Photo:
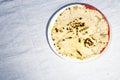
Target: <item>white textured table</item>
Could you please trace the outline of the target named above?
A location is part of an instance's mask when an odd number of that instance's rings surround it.
[[[120,0],[68,0],[22,0],[0,0],[0,80],[120,80]],[[80,2],[90,4],[102,11],[108,20],[110,25],[112,37],[111,35],[111,41],[109,47],[102,56],[94,60],[88,62],[78,63],[66,61],[60,58],[54,54],[48,45],[45,33],[48,20],[55,11],[64,5],[65,5],[72,2]]]

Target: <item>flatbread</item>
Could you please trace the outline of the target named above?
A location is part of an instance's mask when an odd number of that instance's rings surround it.
[[[71,58],[82,60],[86,60],[87,59],[92,58],[101,54],[102,52],[106,47],[108,43],[109,39],[109,27],[108,23],[102,13],[94,8],[94,9],[87,8],[85,5],[76,4],[76,5],[69,6],[65,8],[62,12],[60,12],[54,24],[51,32],[51,36],[53,41],[54,47],[58,53],[59,54],[63,56],[65,56]]]

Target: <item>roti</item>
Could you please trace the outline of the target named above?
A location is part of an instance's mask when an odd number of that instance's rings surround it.
[[[109,34],[109,26],[107,21],[103,14],[95,8],[89,5],[85,5],[75,4],[74,5],[70,5],[61,10],[57,15],[56,19],[55,19],[53,24],[52,26],[51,33],[50,33],[53,44],[53,46],[58,54],[62,56],[67,57],[73,59],[84,60],[88,59],[93,58],[100,55],[105,48],[107,47],[109,40],[110,35]]]

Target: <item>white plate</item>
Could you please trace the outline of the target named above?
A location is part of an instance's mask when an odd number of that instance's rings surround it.
[[[71,4],[67,4],[57,10],[50,18],[47,25],[46,34],[48,43],[52,51],[57,55],[62,58],[66,60],[78,62],[85,62],[90,60],[94,60],[93,59],[98,57],[99,56],[103,54],[104,50],[101,52],[101,54],[94,57],[88,58],[90,59],[80,60],[76,59],[72,58],[72,59],[68,57],[60,55],[58,52],[58,50],[57,52],[54,46],[54,42],[53,42],[51,34],[53,32],[51,32],[55,22],[60,13],[61,13],[66,9],[71,6],[71,7],[76,5],[81,7],[86,6],[84,7],[88,7],[88,9],[93,9],[99,12],[100,14],[101,12],[101,14],[107,22],[108,24],[109,36],[110,34],[110,29],[109,24],[106,18],[103,13],[96,8],[91,5],[83,3],[69,3]],[[106,49],[108,45],[107,45],[105,49],[106,51]],[[109,45],[109,42],[108,43]]]

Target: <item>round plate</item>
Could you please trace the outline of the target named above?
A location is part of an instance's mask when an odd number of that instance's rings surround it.
[[[78,61],[83,61],[90,60],[97,57],[101,55],[107,46],[110,38],[110,28],[107,20],[103,14],[102,12],[101,12],[96,8],[88,4],[80,3],[72,3],[64,6],[57,10],[51,17],[48,22],[47,27],[46,34],[48,42],[48,43],[50,47],[54,52],[56,54],[64,59]]]

